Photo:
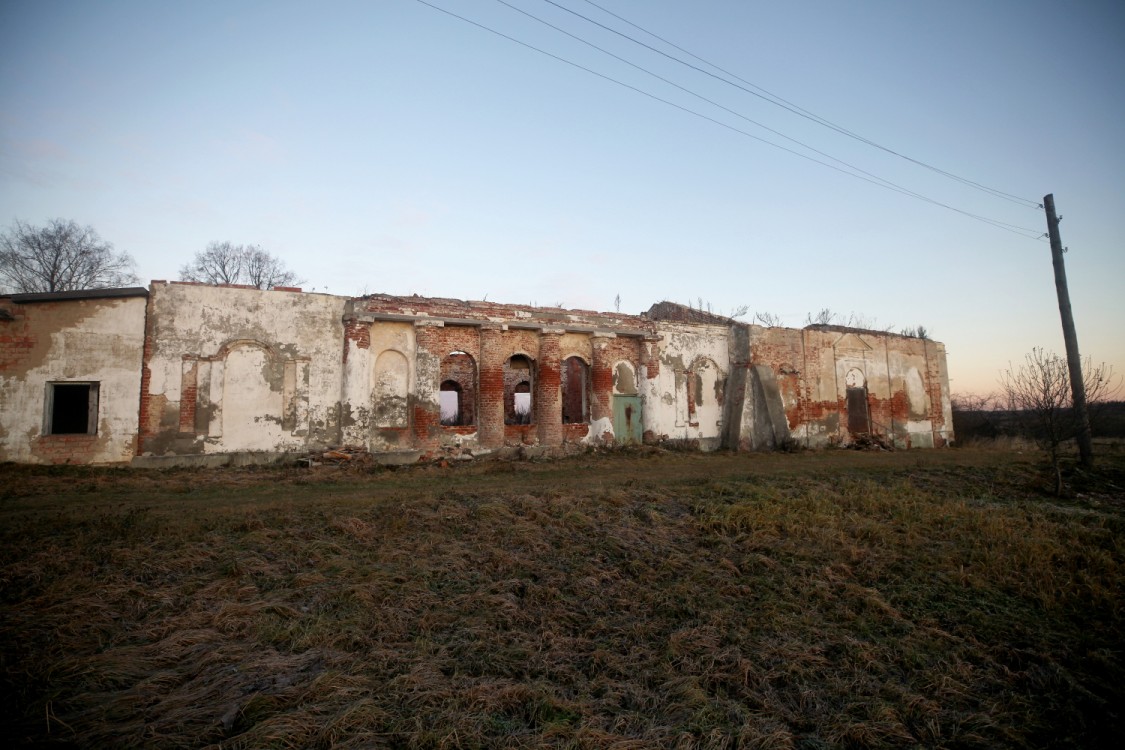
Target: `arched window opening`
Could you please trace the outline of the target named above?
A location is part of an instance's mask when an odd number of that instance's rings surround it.
[[[516,425],[534,423],[534,370],[532,360],[526,356],[517,354],[509,358],[504,364],[504,400],[505,424]]]
[[[589,421],[589,366],[581,357],[573,356],[565,360],[563,369],[562,388],[562,420],[564,424],[581,424]]]
[[[462,351],[453,351],[442,360],[440,374],[441,382],[439,395],[441,406],[441,424],[448,426],[470,426],[476,424],[477,380],[476,363],[472,356]]]

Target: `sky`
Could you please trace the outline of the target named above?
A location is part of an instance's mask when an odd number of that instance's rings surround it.
[[[727,314],[744,306],[798,328],[822,308],[881,328],[922,326],[946,346],[953,394],[994,392],[999,374],[1036,346],[1064,353],[1044,212],[1036,206],[1048,192],[1055,195],[1080,348],[1125,374],[1125,5],[1118,0],[1081,1],[747,0],[425,0],[374,0],[363,2],[95,2],[0,0],[0,227],[64,218],[93,226],[103,238],[134,257],[141,280],[176,279],[181,266],[213,240],[262,245],[304,279],[304,289],[348,296],[381,292],[609,310],[638,313],[665,299]],[[862,138],[850,137],[774,104],[763,90]],[[979,190],[928,167],[939,169],[1011,196]]]

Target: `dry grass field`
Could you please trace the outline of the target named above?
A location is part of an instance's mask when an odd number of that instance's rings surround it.
[[[563,461],[376,468],[316,468],[138,471],[119,469],[0,467],[0,687],[7,733],[18,747],[291,748],[577,748],[1120,747],[1125,723],[1125,451],[1110,447],[1095,476],[1071,476],[1069,494],[1056,499],[1035,453],[978,449],[885,453],[837,451],[757,455],[644,452],[587,455]]]

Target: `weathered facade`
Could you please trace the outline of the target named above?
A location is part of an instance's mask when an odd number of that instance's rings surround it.
[[[581,444],[683,441],[707,449],[759,450],[797,444],[815,447],[853,442],[860,435],[878,435],[900,447],[940,447],[953,438],[944,348],[939,343],[880,332],[824,326],[795,329],[757,327],[666,302],[639,316],[446,299],[377,295],[349,298],[284,289],[268,290],[155,281],[150,288],[115,297],[44,301],[41,314],[27,299],[8,298],[0,309],[13,310],[0,323],[6,358],[0,361],[0,413],[4,421],[1,460],[54,462],[197,460],[234,455],[272,455],[348,446],[403,460],[439,455],[474,456],[520,445],[553,452]],[[100,385],[86,440],[107,446],[92,452],[34,449],[49,442],[50,403],[42,397],[64,377]],[[103,306],[118,311],[105,324],[120,341],[116,346],[94,346],[73,361],[92,314]],[[35,326],[53,342],[33,357],[12,355]]]
[[[34,463],[109,463],[129,461],[137,452],[137,426],[147,291],[141,288],[30,294],[0,297],[0,460]]]

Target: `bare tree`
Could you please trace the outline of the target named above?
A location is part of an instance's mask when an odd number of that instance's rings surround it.
[[[296,286],[304,283],[295,273],[285,268],[283,262],[257,246],[248,246],[245,251],[243,265],[243,275],[247,283],[260,289],[271,289],[275,287]]]
[[[1026,362],[1018,367],[1011,366],[1001,374],[1000,383],[1009,408],[1027,432],[1046,453],[1054,473],[1056,494],[1061,494],[1063,487],[1061,469],[1062,445],[1077,436],[1080,425],[1073,408],[1068,365],[1065,358],[1037,347],[1024,357]],[[1092,406],[1110,399],[1119,390],[1119,383],[1111,368],[1104,363],[1094,367],[1090,358],[1085,358],[1082,369],[1088,403]]]
[[[229,242],[211,242],[203,251],[196,253],[192,261],[181,268],[180,274],[186,280],[214,284],[244,284],[261,289],[270,289],[281,286],[294,286],[304,283],[295,273],[285,268],[282,261],[256,245],[235,245]]]
[[[225,242],[210,242],[204,251],[197,252],[191,263],[183,265],[179,273],[184,280],[215,284],[232,284],[241,283],[244,252],[243,246]]]
[[[126,253],[114,251],[112,244],[103,241],[91,226],[82,227],[70,220],[53,219],[43,227],[36,227],[17,220],[12,227],[0,235],[0,287],[14,293],[54,292],[119,287],[137,283],[133,258]]]

